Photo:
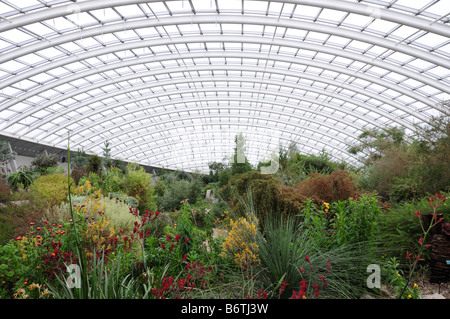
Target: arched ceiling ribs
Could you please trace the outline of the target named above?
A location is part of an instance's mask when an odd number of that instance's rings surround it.
[[[235,97],[212,97],[199,99],[197,97],[193,98],[189,98],[175,99],[161,102],[157,104],[150,105],[144,108],[134,108],[116,115],[106,117],[102,119],[98,119],[92,124],[82,126],[78,129],[73,131],[71,135],[75,136],[81,132],[92,129],[96,126],[133,113],[137,111],[151,110],[156,107],[171,105],[182,103],[184,104],[189,103],[212,101],[217,101],[221,100],[228,101],[256,103],[255,98]],[[293,109],[296,109],[312,113],[326,117],[326,113],[325,115],[316,110],[312,110],[309,108],[303,107],[297,104],[283,101],[270,101],[268,104],[272,105],[289,106]],[[52,130],[48,131],[43,139],[48,140],[53,135],[66,126],[64,124],[60,127],[56,127]],[[355,117],[363,119],[365,118],[356,113],[352,113],[349,109],[346,113]],[[136,98],[136,101],[144,101],[149,98],[145,95],[144,97]],[[52,142],[57,144],[62,143],[65,138],[57,139]],[[349,126],[353,126],[352,122],[341,119],[342,122]],[[127,100],[122,102],[117,103],[117,106],[131,103]],[[310,103],[315,101],[303,97],[300,99],[306,100]],[[335,106],[335,109],[342,112],[346,110],[339,110],[339,106]],[[80,116],[77,120],[82,121],[84,116]],[[116,107],[116,105],[110,105],[110,107]],[[332,107],[331,103],[328,107]],[[88,118],[87,114],[84,118]],[[370,124],[376,125],[376,123],[372,123]],[[291,113],[290,116],[294,116]]]
[[[297,124],[302,121],[307,122],[314,123],[318,125],[351,137],[346,130],[340,128],[319,120],[312,118],[305,118],[298,114],[276,111],[268,109],[258,109],[255,107],[249,107],[241,105],[227,105],[227,108],[234,111],[239,110],[257,113],[268,113],[280,116],[289,116],[290,119],[298,120],[298,122],[294,122],[278,120],[280,124],[295,126]],[[238,102],[240,101],[249,103],[253,101],[251,98],[232,98],[226,100],[223,98],[216,98],[201,99],[200,102],[210,102],[229,101]],[[174,114],[181,112],[191,112],[193,113],[202,111],[203,107],[197,107],[176,111],[171,111],[159,112],[155,115],[156,117]],[[178,104],[178,100],[175,100],[170,102],[160,103],[154,106],[148,108],[159,107],[172,104],[170,103]],[[77,139],[75,142],[82,145],[90,137],[86,137],[83,139]],[[84,128],[72,132],[71,136],[75,136],[88,128]],[[285,105],[290,107],[289,103],[276,102],[275,105],[281,106]],[[358,126],[348,120],[342,123],[356,127]],[[310,111],[305,108],[299,110],[319,114],[317,111]],[[92,144],[85,146],[89,149],[99,145]],[[132,124],[141,120],[142,119],[137,119],[134,121],[126,122]],[[260,116],[254,116],[258,119],[267,119],[267,118]],[[225,118],[229,116],[233,118],[236,116],[223,114]],[[194,103],[196,99],[193,98],[189,100]],[[127,138],[123,140],[127,142],[132,138]],[[124,130],[123,133],[129,133],[129,130]],[[222,109],[219,104],[216,109]],[[318,129],[313,131],[319,133]],[[112,135],[112,137],[117,137],[116,135]],[[132,112],[128,113],[132,115]]]
[[[55,112],[54,116],[49,116],[38,123],[30,126],[26,133],[55,119],[63,116],[71,112],[75,109],[80,109],[90,104],[111,98],[115,96],[133,92],[145,88],[149,89],[166,85],[173,85],[196,82],[202,82],[201,78],[186,79],[184,78],[156,82],[151,84],[145,84],[138,86],[133,86],[117,92],[110,92],[85,101],[80,103],[76,102],[73,106],[66,106],[65,110]],[[77,119],[82,120],[94,114],[98,114],[109,109],[111,109],[137,101],[142,101],[151,98],[156,98],[172,94],[169,92],[146,94],[139,98],[121,101],[116,104],[96,108],[92,113],[86,113]],[[221,76],[214,79],[215,83],[226,82],[231,82],[254,83],[263,84],[278,85],[281,83],[267,79],[262,80],[257,78],[247,77],[237,78],[239,77],[225,77]],[[352,105],[360,106],[369,109],[375,113],[390,119],[396,122],[396,118],[385,111],[374,108],[371,109],[367,104],[343,95],[339,95],[338,99],[342,100]],[[295,99],[304,100],[321,105],[323,101],[312,99],[306,96],[289,95],[285,93],[275,91],[270,94],[277,96],[282,96],[288,99]],[[354,108],[348,110],[340,105],[334,106],[333,103],[327,102],[328,105],[335,110],[354,116],[364,121],[371,119],[354,112]],[[307,90],[322,95],[332,97],[333,92],[329,92],[321,88],[308,87]],[[282,87],[287,87],[296,90],[306,90],[304,86],[288,82],[284,82]],[[254,93],[260,93],[258,89],[254,89]],[[70,119],[64,123],[70,124]],[[192,91],[186,91],[189,93],[196,93]],[[18,117],[14,122],[20,121]],[[175,93],[180,95],[180,90]],[[49,131],[49,134],[54,133],[54,131]],[[264,103],[270,103],[268,100]],[[321,114],[326,116],[326,113]],[[44,105],[47,107],[51,105]],[[213,92],[212,88],[210,91]]]
[[[237,109],[242,108],[248,111],[261,112],[272,112],[279,115],[288,115],[294,117],[293,113],[284,112],[286,113],[274,111],[270,108],[265,106],[271,106],[276,105],[282,108],[287,108],[293,111],[302,111],[318,115],[324,116],[324,113],[315,108],[311,108],[300,105],[301,100],[315,105],[320,105],[321,103],[314,99],[306,96],[302,96],[297,98],[293,97],[288,98],[292,100],[298,100],[298,103],[269,100],[265,101],[263,100],[259,101],[254,99],[250,100],[253,104],[258,104],[260,108],[253,107],[249,108],[242,106],[237,107]],[[150,98],[159,97],[152,94],[150,95],[145,95],[139,98],[134,98],[130,100],[120,102],[100,108],[96,109],[96,114],[100,114],[104,111],[117,107],[129,104],[148,100]],[[376,120],[368,116],[364,116],[351,110],[341,109],[341,105],[336,105],[332,102],[327,102],[327,107],[359,119],[366,121],[366,123],[372,123]],[[171,105],[171,103],[175,103],[179,104],[190,103],[183,99],[171,100],[165,103],[152,104],[151,108],[157,108]],[[362,126],[343,118],[341,123],[358,130],[362,129]],[[198,91],[203,93],[208,92],[228,92],[224,87],[219,89],[202,89]],[[254,94],[259,94],[259,90],[239,89],[232,89],[232,92],[246,92]],[[185,106],[185,109],[178,110],[179,112],[192,111],[197,111],[200,109]],[[123,115],[131,114],[136,111],[141,111],[141,108],[135,107],[137,108],[130,109],[126,114],[120,113],[119,117]],[[62,128],[56,126],[53,130],[49,130],[46,136],[49,136],[55,133]],[[180,90],[180,94],[194,94],[196,91],[192,89],[190,90]],[[90,114],[86,114],[77,117],[78,122],[89,118]],[[35,129],[39,129],[39,123],[32,127]],[[266,91],[272,95],[272,91]],[[111,120],[108,117],[106,121]],[[247,80],[243,82],[251,82]],[[284,96],[289,97],[285,93]],[[203,102],[203,100],[199,100],[199,102]],[[330,128],[334,128],[334,126],[330,126]],[[237,98],[241,99],[241,97],[234,97]],[[40,125],[46,124],[45,122]],[[233,106],[228,107],[233,108]],[[64,126],[64,124],[59,125]]]
[[[228,153],[225,155],[231,156],[234,145],[234,139],[226,141],[225,145],[223,140],[219,143],[214,139],[215,143],[207,143],[205,147],[199,144],[201,142],[210,141],[210,140],[199,138],[193,138],[189,136],[186,140],[179,140],[165,145],[168,147],[152,147],[152,150],[157,149],[168,149],[163,151],[152,153],[155,157],[168,154],[166,153],[174,152],[173,148],[177,147],[183,144],[183,148],[179,148],[175,149],[181,154],[190,148],[189,143],[194,143],[197,147],[216,148],[220,146],[227,146],[230,148]],[[149,141],[145,141],[132,145],[126,149],[121,149],[120,146],[115,149],[114,157],[120,158],[132,153],[140,161],[144,160],[138,155],[147,153],[146,151],[142,151],[141,146],[150,145]],[[249,152],[248,155],[258,157],[258,155],[265,155],[274,150],[278,150],[280,144],[276,145],[273,144],[269,145],[264,149],[257,148],[261,141],[250,136],[245,136],[246,145],[258,152]],[[354,156],[349,156],[339,148],[334,147],[329,155],[338,161],[344,159],[350,159],[354,162],[358,162],[360,160]],[[319,147],[315,144],[303,142],[297,140],[297,145],[302,147],[306,146],[319,153],[324,149]],[[185,133],[184,132],[174,135],[161,137],[159,138],[152,138],[152,143],[157,143],[159,141],[164,141],[178,137]],[[286,142],[281,146],[286,146],[294,140],[279,137],[279,140]],[[233,133],[233,136],[235,136],[243,131],[231,130],[227,130],[227,133]],[[265,137],[273,137],[271,135],[258,132],[258,136]],[[140,149],[139,153],[135,153],[136,148]],[[309,136],[303,136],[303,137],[309,141]],[[181,125],[182,128],[189,126],[187,125]],[[313,140],[317,142],[317,138]]]
[[[401,12],[386,9],[369,5],[353,3],[346,1],[320,0],[296,0],[278,1],[269,0],[275,2],[280,2],[305,5],[342,11],[380,19],[424,30],[444,36],[450,36],[450,32],[446,26],[420,17],[408,15]],[[49,8],[41,11],[27,13],[20,16],[8,19],[0,24],[0,32],[6,31],[37,22],[64,16],[75,13],[84,12],[118,6],[146,3],[159,2],[158,0],[147,0],[143,1],[135,0],[97,0],[93,1],[89,1],[66,4]]]
[[[346,89],[383,102],[388,105],[392,105],[394,108],[401,109],[406,113],[416,116],[421,117],[420,114],[414,114],[414,112],[410,110],[406,109],[400,104],[393,101],[388,98],[370,91],[359,88],[355,86],[346,84],[342,84],[331,79],[327,79],[316,75],[311,75],[302,73],[302,78],[325,83],[331,85]],[[270,73],[274,74],[278,74],[290,76],[298,76],[298,73],[291,71],[287,71],[275,69],[270,68]],[[243,67],[239,66],[224,66],[220,68],[216,66],[216,70],[241,71]],[[380,110],[367,105],[366,108],[376,113],[379,113],[386,117],[390,118],[394,121],[396,119],[389,114],[385,112],[380,113]],[[210,66],[197,66],[193,68],[189,68],[190,72],[197,71],[206,71],[210,70]],[[260,72],[260,68],[251,66],[253,67],[246,67],[245,70],[247,71]],[[409,125],[407,123],[399,122],[399,124],[403,124],[407,126]],[[16,121],[17,119],[10,122],[10,124]],[[401,121],[398,118],[397,121]],[[180,69],[177,70],[180,72]],[[166,71],[167,74],[167,68]]]
[[[306,59],[280,56],[276,57],[268,57],[264,54],[259,54],[243,52],[239,53],[227,52],[206,52],[206,54],[198,53],[190,53],[183,57],[183,59],[193,59],[202,57],[213,58],[236,58],[238,57],[258,59],[269,58],[273,61],[278,61],[309,66],[316,67],[354,77],[389,88],[394,85],[385,80],[360,72],[326,63],[311,61]],[[122,62],[110,64],[91,70],[76,73],[70,76],[66,77],[44,84],[40,87],[33,89],[2,105],[0,105],[0,109],[5,109],[14,104],[22,101],[42,92],[75,80],[87,77],[95,73],[100,73],[120,67],[129,66],[146,63],[167,61],[173,59],[173,55],[167,55],[155,58],[150,57],[138,59],[134,59]],[[33,113],[48,107],[63,100],[94,89],[120,81],[132,80],[141,77],[165,74],[171,71],[169,69],[161,69],[143,74],[139,72],[92,84],[64,94],[58,97],[52,98],[47,103],[43,103],[29,110],[24,112],[19,116],[11,120],[10,124],[14,124]],[[416,100],[433,107],[435,105],[428,99],[415,92],[396,85],[393,89]],[[432,81],[426,84],[433,86]],[[265,69],[269,73],[272,69]],[[177,68],[175,72],[180,71]],[[427,120],[422,117],[421,120]],[[197,70],[192,71],[197,73]]]
[[[80,133],[87,130],[84,127],[70,132],[74,144],[81,145],[95,136],[90,135],[84,136],[80,136]],[[125,135],[135,131],[137,128],[132,126],[135,124],[142,128],[138,122],[143,119],[136,118],[136,119],[127,121],[128,126],[129,124],[133,128],[125,129],[118,133],[110,133],[111,138],[114,138],[120,135]],[[304,119],[304,121],[316,123],[323,126],[337,131],[347,136],[345,132],[335,127],[323,122],[313,119]],[[118,123],[105,126],[102,131],[106,131],[107,132],[124,124],[122,123]],[[225,101],[233,101],[237,102],[241,101],[250,102],[253,100],[249,98],[245,99],[241,98],[230,98]],[[174,120],[174,118],[168,120],[160,120],[156,123],[152,123],[153,126],[158,125],[166,124]],[[103,143],[98,141],[83,146],[87,149],[91,149],[98,145],[98,143]],[[275,123],[277,120],[267,117],[259,115],[256,119],[261,120],[269,120]],[[327,135],[331,137],[328,133],[322,132],[314,128],[305,128],[305,130],[310,130],[320,134]],[[287,122],[278,120],[279,123],[285,125],[295,126],[296,122]],[[202,118],[198,115],[191,115],[187,118],[179,117],[175,118],[176,119],[185,119]],[[202,102],[211,101],[213,102],[221,99],[213,98],[206,99],[206,98],[201,100]],[[252,119],[251,115],[240,114],[238,118],[247,118]],[[50,141],[57,145],[62,142],[67,137],[61,137],[61,141]],[[336,136],[333,136],[333,138],[342,142],[343,143],[348,143],[345,141]],[[236,118],[235,116],[226,114],[223,118]],[[302,117],[291,115],[291,117],[302,120]],[[213,114],[208,117],[208,118],[218,117],[219,115]],[[166,115],[173,112],[164,112],[160,115]],[[193,98],[189,101],[194,103],[197,100]],[[163,104],[171,104],[169,103],[160,103]],[[280,101],[279,105],[283,105]],[[203,108],[199,108],[196,110],[200,110]],[[254,111],[250,107],[249,110]],[[221,124],[228,123],[229,122],[224,122]],[[102,124],[100,122],[96,125]],[[251,123],[250,127],[253,127]]]
[[[445,67],[449,66],[448,60],[435,54],[384,38],[344,28],[338,28],[318,23],[311,23],[307,21],[269,17],[247,16],[244,22],[240,16],[219,14],[221,15],[212,15],[176,16],[160,18],[156,20],[148,19],[121,22],[110,25],[90,28],[85,30],[77,31],[50,39],[46,41],[32,44],[14,50],[0,57],[0,63],[34,52],[47,48],[89,37],[98,36],[108,33],[119,32],[125,29],[135,30],[143,28],[176,25],[211,24],[226,24],[261,25],[286,28],[300,30],[304,30],[334,35],[364,42],[407,54],[430,62]],[[450,37],[450,27],[447,27],[448,36]]]
[[[41,66],[27,72],[23,72],[19,74],[13,79],[5,80],[4,84],[0,85],[0,89],[8,85],[12,85],[22,79],[47,71],[52,68],[75,62],[84,59],[119,51],[169,44],[178,44],[198,42],[240,42],[261,44],[276,45],[323,52],[338,56],[344,56],[354,60],[358,55],[363,56],[366,63],[376,65],[383,68],[391,69],[392,64],[385,61],[355,53],[328,47],[290,40],[280,39],[268,39],[261,37],[242,37],[224,35],[204,36],[190,36],[178,37],[167,39],[133,41],[118,45],[108,46],[101,49],[90,50],[84,53],[74,54],[73,56],[51,62],[52,66],[46,65]],[[327,30],[323,30],[324,26],[320,25],[320,29],[314,24],[307,22],[290,21],[284,21],[287,25],[281,24],[281,26],[290,28],[335,34],[341,37],[346,37],[360,41],[382,46],[389,49],[413,56],[443,67],[450,68],[450,60],[416,48],[402,44],[386,39],[368,35],[363,33],[334,27],[327,27]],[[216,19],[223,23],[237,23],[242,25],[243,21],[235,16],[198,16],[192,17],[192,21],[196,20],[196,23],[215,23]],[[258,17],[246,17],[245,24],[257,24],[270,25],[270,20],[275,26],[279,26],[283,19],[275,19],[267,17],[262,18]],[[171,23],[167,22],[167,25],[180,24],[191,24],[191,17],[174,17],[168,18]],[[159,19],[157,23],[161,23],[164,19]],[[148,24],[146,19],[142,25]],[[302,23],[302,28],[299,28],[299,23]],[[79,33],[77,39],[81,39]],[[318,50],[320,46],[324,49]]]
[[[190,120],[201,119],[201,116],[190,116],[185,118],[173,119],[158,122],[159,125],[170,123],[173,123],[175,127],[183,127],[183,124],[178,124],[178,122],[186,121]],[[204,125],[242,125],[245,123],[234,122],[236,123],[225,123],[220,121],[221,117],[215,115],[210,117],[219,119],[217,122],[210,122]],[[323,136],[322,138],[307,134],[303,133],[299,138],[304,137],[307,139],[314,141],[318,143],[324,143]],[[327,134],[319,131],[319,134],[327,137],[333,141],[333,142],[338,141],[344,145],[349,146],[348,142],[340,140],[333,135]],[[342,146],[338,145],[333,145],[332,143],[328,143],[326,146],[338,152],[343,152]],[[82,145],[84,141],[75,141],[70,142],[77,147],[77,145],[83,146],[83,148],[88,150],[93,149],[89,144],[85,147]],[[254,123],[250,127],[264,129],[268,128],[268,125]],[[276,128],[277,131],[289,133],[293,134],[291,130],[283,128],[277,127]],[[266,121],[269,123],[271,122],[276,124],[278,122],[269,118],[259,118]],[[361,161],[354,156],[355,155],[349,154],[346,156],[356,159],[357,161]],[[153,126],[154,124],[139,127],[139,129],[144,129],[150,126]],[[251,116],[243,116],[243,115],[238,118],[247,118],[251,119]],[[127,130],[129,132],[135,131],[138,129],[135,128]],[[110,135],[109,138],[114,140],[114,135]],[[103,140],[94,144],[100,144],[104,142]],[[192,127],[192,124],[186,125],[188,127]],[[295,139],[291,141],[298,142]],[[152,153],[156,156],[158,153]]]

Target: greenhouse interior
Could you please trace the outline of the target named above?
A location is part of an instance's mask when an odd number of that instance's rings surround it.
[[[0,0],[0,299],[267,299],[375,300],[394,299],[450,299],[450,207],[446,201],[450,193],[450,0],[18,0]]]

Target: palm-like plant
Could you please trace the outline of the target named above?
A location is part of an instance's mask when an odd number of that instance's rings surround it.
[[[24,170],[20,170],[14,173],[13,173],[8,176],[8,181],[12,189],[17,191],[18,190],[21,185],[23,189],[27,189],[33,182],[34,178],[34,174],[32,171]]]

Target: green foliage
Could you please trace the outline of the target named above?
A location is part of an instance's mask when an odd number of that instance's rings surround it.
[[[124,189],[124,175],[120,169],[116,167],[110,166],[107,171],[107,173],[103,175],[102,182],[102,186],[101,186],[103,193],[107,194],[110,193],[115,193],[119,192]]]
[[[88,180],[92,186],[96,189],[101,189],[103,183],[103,179],[98,174],[91,172],[89,172],[88,177],[84,176],[79,179],[78,185],[80,186],[85,185],[85,184]]]
[[[8,181],[11,187],[11,189],[17,191],[19,187],[26,189],[31,186],[31,185],[35,176],[34,172],[30,171],[29,171],[20,170],[14,173],[13,173],[8,176]]]
[[[48,154],[44,152],[35,157],[31,163],[32,166],[43,175],[49,174],[51,172],[47,169],[57,167],[58,163],[58,155],[56,154]]]
[[[33,197],[35,202],[45,205],[49,207],[54,206],[59,204],[67,199],[68,193],[67,177],[62,174],[52,174],[50,175],[44,175],[39,177],[35,180],[30,188]],[[72,178],[71,181],[72,185],[75,185],[74,181]]]
[[[335,234],[333,240],[337,245],[349,243],[363,243],[369,255],[369,248],[373,248],[378,235],[378,228],[381,212],[381,207],[376,196],[367,194],[361,196],[356,198],[350,198],[345,201],[334,202],[331,207],[331,212],[334,213],[334,217],[331,221],[330,226],[335,227],[334,230]]]
[[[388,256],[397,258],[400,261],[405,261],[405,252],[408,251],[410,252],[417,251],[420,245],[417,239],[418,234],[421,234],[422,230],[420,225],[417,221],[417,216],[412,212],[420,211],[424,214],[430,214],[431,210],[429,206],[429,196],[414,201],[401,203],[393,205],[387,212],[383,213],[379,221],[380,241],[380,248]],[[450,207],[448,204],[440,207],[440,211],[446,220],[450,220]],[[449,192],[444,194],[447,198],[450,196]],[[399,266],[403,267],[406,265],[402,264]]]
[[[127,195],[121,192],[117,192],[115,193],[109,193],[109,197],[121,202],[122,202],[128,206],[133,208],[137,208],[139,204],[137,200],[133,197]]]
[[[164,184],[164,195],[158,198],[158,207],[166,211],[173,211],[179,209],[182,201],[189,199],[190,203],[194,204],[201,195],[202,191],[202,183],[199,177],[193,176],[186,179],[177,179],[167,178],[167,176],[163,176]],[[159,187],[161,188],[161,184]]]
[[[208,165],[210,170],[209,177],[209,183],[215,183],[219,181],[219,173],[225,169],[226,167],[227,166],[223,163],[219,162],[210,162]]]
[[[127,166],[128,172],[123,179],[123,187],[122,191],[129,196],[133,197],[137,200],[139,204],[138,208],[142,211],[146,210],[153,211],[157,208],[154,196],[154,188],[155,187],[151,186],[152,180],[152,174],[146,173],[143,167],[137,164],[129,163]]]
[[[400,264],[397,259],[398,258],[392,257],[385,263],[385,267],[383,267],[384,271],[383,272],[384,278],[388,278],[387,282],[392,288],[396,298],[399,298],[404,288],[407,283],[407,279],[406,279],[403,271],[400,267]],[[411,289],[411,287],[407,287],[401,297],[401,299],[419,299],[419,286],[415,283]]]
[[[304,263],[304,259],[307,254],[311,252],[311,241],[307,239],[297,226],[299,221],[291,216],[286,217],[276,216],[270,216],[264,223],[265,226],[263,232],[258,232],[257,241],[259,257],[261,264],[257,267],[261,269],[258,276],[264,287],[269,287],[281,280],[286,281],[289,285],[283,296],[290,297],[295,287],[302,278],[302,275],[298,268]]]
[[[112,164],[112,161],[110,152],[111,150],[109,141],[105,141],[103,148],[103,156],[102,163],[105,168],[109,168]]]
[[[187,202],[182,203],[180,210],[177,215],[176,226],[176,233],[181,235],[181,239],[183,243],[186,242],[182,247],[181,251],[183,255],[185,254],[189,254],[194,247],[195,243],[198,244],[198,238],[196,238],[196,229],[194,224],[193,219],[192,211],[190,206]]]
[[[242,204],[241,198],[247,198],[248,194],[252,193],[253,202],[257,218],[263,223],[268,215],[273,214],[287,216],[293,216],[298,214],[306,198],[298,193],[291,187],[281,185],[280,181],[274,175],[268,174],[262,174],[256,171],[251,171],[244,174],[238,175],[231,178],[229,184],[221,191],[227,190],[230,195],[228,201],[230,207],[238,216],[242,216],[245,212],[245,208]]]
[[[417,126],[415,135],[405,138],[404,129],[396,127],[381,129],[366,130],[360,135],[358,144],[353,146],[351,151],[362,154],[365,164],[360,175],[359,184],[363,189],[370,191],[376,190],[381,196],[393,203],[405,202],[418,199],[425,196],[427,192],[433,193],[443,191],[447,191],[450,184],[450,163],[449,159],[450,149],[450,118],[446,116],[430,119],[428,124],[422,127]]]
[[[84,167],[87,165],[88,161],[88,159],[84,150],[82,150],[78,149],[75,153],[73,157],[71,159],[71,167],[74,168],[79,168]]]
[[[0,162],[6,162],[12,159],[14,159],[17,154],[17,153],[13,151],[11,153],[11,150],[8,142],[3,140],[0,140]]]
[[[5,298],[12,298],[12,292],[19,286],[23,285],[27,278],[30,271],[30,265],[23,260],[23,254],[19,246],[13,242],[9,242],[4,245],[0,247],[0,274],[1,282],[0,287],[4,289],[0,290],[0,299]],[[3,297],[1,294],[3,291]]]
[[[88,157],[88,161],[87,166],[86,166],[89,172],[94,173],[98,175],[101,175],[102,173],[102,158],[97,155],[93,154]]]

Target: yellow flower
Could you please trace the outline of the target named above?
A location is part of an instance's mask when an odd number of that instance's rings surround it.
[[[408,297],[410,300],[412,297],[412,295],[409,294]]]
[[[413,288],[418,288],[418,285],[416,284],[414,284]]]

